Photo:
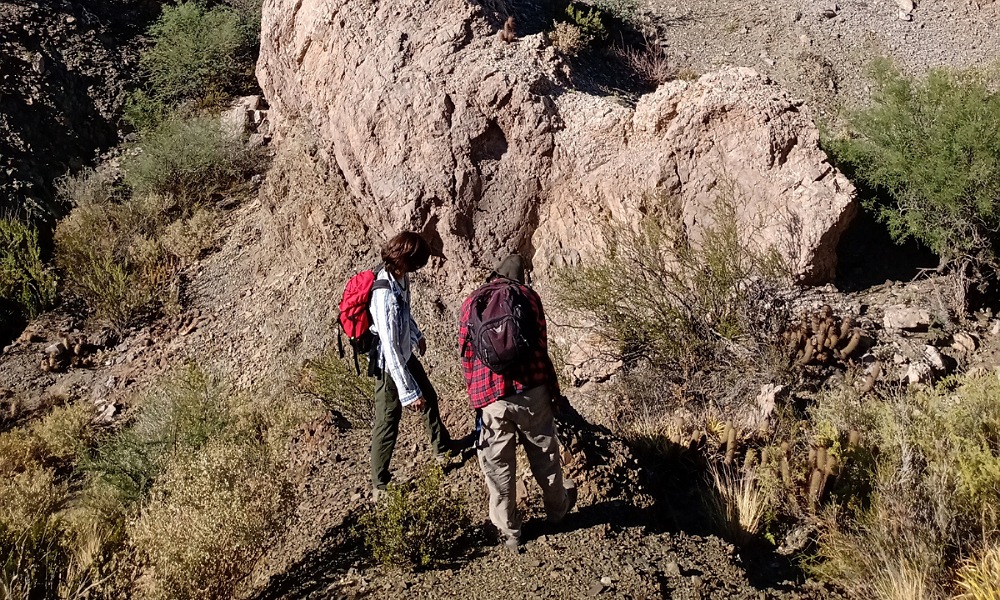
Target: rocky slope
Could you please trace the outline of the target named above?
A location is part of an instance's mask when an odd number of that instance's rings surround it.
[[[144,0],[86,0],[78,2],[58,0],[50,2],[0,1],[0,178],[0,212],[32,213],[38,216],[53,198],[53,179],[94,160],[95,154],[118,143],[118,124],[125,87],[137,64],[138,52],[136,41],[148,22],[155,4]]]

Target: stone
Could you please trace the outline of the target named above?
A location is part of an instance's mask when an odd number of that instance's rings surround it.
[[[606,576],[600,579],[600,581],[603,585],[607,586],[611,586],[613,582],[611,578]]]
[[[904,11],[899,11],[898,15],[897,15],[899,20],[906,21],[911,21],[912,19],[912,15]]]
[[[665,564],[664,569],[664,574],[668,577],[674,578],[681,576],[681,571],[679,566],[676,561],[670,561]]]
[[[991,334],[995,336],[1000,334],[1000,319],[998,319],[993,321],[990,330]]]
[[[599,581],[598,581],[591,585],[588,591],[588,596],[597,596],[605,591],[605,585]]]
[[[951,347],[967,354],[970,354],[976,350],[979,346],[978,336],[965,332],[957,332],[953,337]]]
[[[925,309],[903,306],[892,306],[884,309],[883,325],[887,329],[898,329],[916,331],[926,330],[930,325],[932,319],[930,313]]]
[[[788,386],[775,384],[766,384],[761,386],[761,390],[756,399],[761,418],[763,420],[767,420],[773,412],[778,398],[785,394],[788,390]]]
[[[896,3],[900,12],[908,14],[912,12],[915,8],[915,4],[913,0],[895,0]]]
[[[947,364],[945,358],[937,348],[931,345],[924,345],[924,353],[931,367],[937,371],[941,372],[947,370]]]
[[[930,365],[922,362],[917,362],[909,365],[904,378],[910,384],[917,384],[926,383],[930,381],[932,377],[932,369]]]
[[[534,275],[540,284],[550,280],[561,261],[592,262],[605,249],[603,222],[637,223],[655,201],[675,197],[681,223],[696,246],[712,220],[713,208],[723,195],[738,205],[741,222],[762,222],[760,231],[743,230],[744,242],[784,252],[797,279],[806,284],[832,280],[836,273],[837,242],[857,211],[854,186],[826,159],[810,109],[760,73],[747,68],[730,68],[705,74],[695,81],[671,81],[642,96],[631,106],[612,98],[570,90],[565,64],[539,33],[519,37],[516,44],[495,45],[496,30],[480,3],[448,0],[426,4],[392,0],[374,6],[366,0],[270,0],[264,4],[262,44],[256,74],[269,104],[268,123],[276,145],[302,134],[316,140],[316,160],[343,174],[351,200],[346,202],[370,231],[393,231],[405,226],[420,229],[443,256],[443,285],[458,290],[474,269],[490,269],[501,256],[516,248],[532,248]]]

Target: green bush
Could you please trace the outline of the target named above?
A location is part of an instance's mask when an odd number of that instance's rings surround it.
[[[860,596],[873,598],[938,597],[952,587],[955,569],[962,558],[974,553],[998,525],[1000,455],[1000,381],[992,376],[946,381],[934,389],[918,392],[884,392],[880,397],[866,399],[869,427],[861,431],[873,460],[871,496],[855,503],[861,510],[832,509],[819,542],[819,561],[812,567],[814,572]],[[827,407],[824,414],[829,417],[836,412]],[[844,405],[845,412],[856,409]],[[818,423],[820,429],[831,428]]]
[[[872,72],[875,85],[872,106],[849,115],[849,134],[827,143],[833,158],[853,176],[885,198],[870,200],[867,205],[886,223],[896,240],[915,239],[929,247],[947,264],[969,258],[996,266],[1000,226],[1000,95],[991,79],[977,71],[932,70],[921,80],[908,79],[886,61],[878,61]]]
[[[665,214],[662,219],[650,217],[642,222],[638,231],[623,223],[605,228],[607,250],[603,258],[591,265],[565,269],[557,277],[556,301],[565,309],[581,313],[595,322],[598,334],[616,345],[627,363],[642,358],[667,366],[703,364],[705,357],[715,357],[741,345],[755,346],[768,341],[786,314],[773,312],[771,294],[786,274],[783,262],[774,250],[758,251],[744,241],[735,202],[721,198],[716,205],[713,225],[706,227],[697,245],[691,243],[683,229],[676,199],[653,198],[653,210]]]
[[[402,484],[389,484],[384,497],[373,510],[364,516],[361,523],[367,545],[376,560],[386,565],[422,568],[432,566],[455,556],[459,549],[458,541],[470,524],[467,508],[463,499],[445,486],[443,470],[437,466],[429,466],[413,480]]]
[[[3,316],[3,304],[15,306],[30,318],[34,318],[41,312],[54,304],[56,297],[56,278],[42,260],[37,229],[15,220],[0,218],[0,316]]]
[[[363,373],[358,375],[351,364],[340,358],[337,352],[329,352],[319,358],[307,362],[299,374],[298,387],[304,392],[319,398],[327,408],[343,416],[353,427],[368,427],[374,419],[374,380]]]
[[[243,140],[225,130],[217,118],[194,117],[187,119],[172,118],[165,121],[155,128],[143,134],[136,153],[124,161],[125,181],[135,195],[160,195],[172,197],[184,208],[189,210],[196,201],[209,199],[213,194],[227,192],[243,181],[245,175],[254,164],[254,155],[249,152]]]
[[[147,96],[172,106],[183,100],[195,100],[212,103],[232,94],[242,92],[253,86],[253,65],[259,33],[259,19],[254,23],[251,2],[242,2],[251,12],[239,11],[224,5],[217,5],[210,8],[201,2],[185,1],[173,6],[164,6],[161,16],[149,30],[154,45],[141,54],[140,64],[147,81]]]
[[[140,400],[136,419],[131,425],[102,440],[85,463],[85,468],[114,489],[123,503],[130,504],[142,499],[171,458],[196,452],[209,441],[221,436],[235,421],[231,398],[226,387],[215,378],[196,366],[189,365],[165,379],[144,398]]]
[[[569,23],[577,26],[587,40],[600,41],[604,41],[608,39],[609,35],[608,30],[603,20],[604,18],[602,11],[595,8],[584,5],[572,3],[567,6],[565,13]]]
[[[171,270],[157,239],[172,202],[162,197],[123,198],[106,176],[90,171],[85,171],[76,176],[65,178],[60,184],[60,194],[75,207],[57,226],[54,239],[56,264],[63,274],[65,292],[82,300],[99,316],[120,330],[130,327],[155,309],[172,277]]]

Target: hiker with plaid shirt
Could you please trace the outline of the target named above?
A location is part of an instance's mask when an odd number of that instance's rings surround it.
[[[522,521],[516,506],[516,446],[520,436],[525,449],[532,474],[541,487],[548,521],[559,523],[576,503],[576,490],[573,482],[562,475],[560,450],[554,422],[554,403],[562,398],[556,372],[548,353],[546,322],[540,298],[524,281],[523,258],[513,254],[502,261],[483,287],[476,291],[464,302],[461,312],[459,339],[463,370],[471,407],[481,412],[481,429],[476,448],[489,493],[489,511],[491,520],[503,536],[506,547],[514,551],[520,549]],[[532,344],[525,355],[500,373],[494,372],[477,356],[470,324],[475,299],[490,286],[497,287],[515,285],[528,302],[533,320]]]

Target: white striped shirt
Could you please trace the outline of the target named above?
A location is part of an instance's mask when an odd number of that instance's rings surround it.
[[[391,289],[375,289],[372,293],[370,308],[373,322],[370,330],[378,336],[380,349],[377,367],[388,372],[396,386],[400,402],[404,406],[409,405],[423,394],[405,365],[423,336],[412,317],[410,309],[410,295],[408,277],[404,276],[403,282],[399,283],[385,268],[377,274],[377,279],[388,281]]]

